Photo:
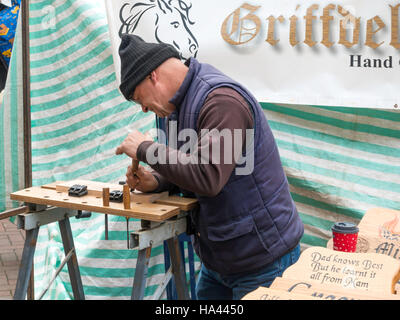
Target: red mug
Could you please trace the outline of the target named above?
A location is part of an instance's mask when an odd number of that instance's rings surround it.
[[[347,222],[337,222],[332,226],[333,240],[333,249],[337,251],[350,252],[356,252],[356,249],[359,229],[355,224]]]

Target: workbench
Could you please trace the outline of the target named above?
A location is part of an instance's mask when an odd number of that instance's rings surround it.
[[[122,216],[128,220],[134,218],[140,220],[141,230],[127,230],[127,248],[139,250],[133,283],[131,299],[136,300],[143,299],[150,256],[152,247],[165,241],[167,243],[171,264],[154,296],[159,298],[170,280],[174,279],[178,299],[189,299],[184,264],[180,256],[178,236],[186,232],[187,228],[186,220],[189,212],[197,208],[197,199],[171,196],[166,192],[158,194],[134,192],[125,185],[83,180],[75,180],[64,182],[55,182],[51,184],[26,188],[10,194],[10,199],[23,202],[25,210],[17,215],[17,227],[26,231],[26,237],[14,296],[15,300],[25,299],[27,292],[39,230],[41,226],[55,222],[59,223],[65,256],[55,275],[67,264],[74,299],[79,300],[85,299],[69,218],[83,216],[91,212],[99,213]],[[114,194],[119,193],[123,195],[121,202],[115,201]],[[81,186],[84,192],[74,194],[76,188],[79,192]]]

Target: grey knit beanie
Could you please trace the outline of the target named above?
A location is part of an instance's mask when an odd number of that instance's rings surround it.
[[[170,58],[173,57],[180,59],[180,54],[174,47],[168,44],[160,43],[148,43],[138,36],[130,34],[122,34],[121,43],[119,48],[119,52],[121,63],[121,79],[120,90],[126,99],[129,101],[137,85],[141,83],[149,74],[165,61]]]

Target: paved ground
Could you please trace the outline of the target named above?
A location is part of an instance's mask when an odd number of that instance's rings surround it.
[[[5,219],[0,221],[0,300],[7,300],[12,299],[14,293],[18,272],[23,249],[25,236],[25,230],[18,230],[15,224],[11,223],[8,219]]]

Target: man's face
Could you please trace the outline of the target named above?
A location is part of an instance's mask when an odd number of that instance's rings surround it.
[[[164,92],[165,87],[158,80],[156,75],[153,72],[148,76],[136,87],[131,99],[135,102],[141,105],[143,112],[153,111],[158,117],[163,118],[167,116],[174,111],[175,107],[167,101],[169,101]]]

